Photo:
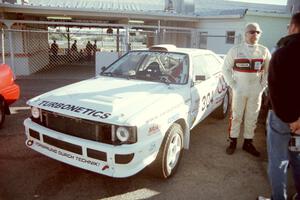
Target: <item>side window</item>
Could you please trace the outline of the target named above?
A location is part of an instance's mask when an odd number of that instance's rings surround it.
[[[209,77],[214,75],[215,74],[221,71],[222,63],[212,54],[205,54],[204,57],[207,64],[206,70],[209,75]]]
[[[192,63],[193,61],[193,76],[200,75],[205,75],[203,76],[207,75],[205,70],[206,64],[206,63],[203,56],[202,55],[198,55],[191,58],[193,59]]]
[[[200,39],[199,48],[202,49],[207,49],[207,42],[208,32],[200,32]]]
[[[235,31],[227,31],[226,34],[226,44],[234,44],[235,42]]]
[[[128,54],[121,58],[121,61],[123,62],[118,62],[113,65],[109,68],[111,72],[121,75],[125,75],[129,73],[127,72],[131,70],[135,70],[135,69],[143,59],[145,56],[140,53],[131,53],[135,55],[136,56],[132,56]]]

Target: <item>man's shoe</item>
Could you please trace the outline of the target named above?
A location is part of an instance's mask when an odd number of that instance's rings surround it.
[[[226,153],[229,155],[233,154],[236,148],[237,144],[237,138],[229,138],[230,140],[230,144],[226,149]]]
[[[260,196],[256,198],[258,199],[256,200],[272,200],[270,198],[266,198],[262,196]]]
[[[258,157],[260,156],[260,152],[258,152],[252,143],[252,139],[245,139],[244,142],[242,149],[254,156]]]

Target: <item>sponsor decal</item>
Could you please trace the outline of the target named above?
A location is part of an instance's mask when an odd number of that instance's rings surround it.
[[[110,166],[106,165],[102,167],[102,171],[104,171],[110,168],[108,167]]]
[[[236,63],[236,66],[241,68],[246,67],[247,68],[251,65],[248,63]]]
[[[155,124],[154,124],[150,127],[149,127],[148,131],[148,135],[151,135],[156,133],[159,132],[159,125]]]
[[[249,59],[239,58],[234,60],[234,65],[233,70],[237,71],[246,72],[251,72],[262,71],[263,69],[263,65],[264,59],[256,58],[258,59]]]
[[[211,106],[214,100],[213,97],[214,99],[214,92],[212,91],[210,92],[206,95],[205,94],[202,98],[202,105],[201,110],[203,111],[207,109],[208,109],[209,106]]]
[[[100,166],[100,163],[98,162],[93,161],[86,158],[81,157],[76,155],[71,154],[60,150],[52,147],[50,147],[38,142],[35,142],[36,146],[42,149],[48,150],[50,152],[57,154],[59,156],[73,160],[79,161],[79,162],[93,166]]]
[[[104,119],[108,118],[111,114],[112,113],[108,113],[101,111],[97,110],[74,105],[62,103],[49,101],[43,101],[38,104],[40,106],[52,108],[63,110],[71,111],[75,113],[78,113],[90,116],[99,118]]]
[[[262,69],[262,65],[261,61],[258,61],[254,62],[254,69],[257,70],[261,70]]]
[[[179,109],[177,108],[183,105],[180,101],[180,103],[173,106],[161,113],[160,113],[152,118],[151,118],[147,120],[146,119],[146,123],[149,123],[162,117],[167,114],[168,114],[173,111]]]
[[[220,76],[219,79],[218,85],[217,89],[218,87],[218,92],[219,94],[224,92],[225,90],[226,92],[227,86],[227,85],[223,76]]]

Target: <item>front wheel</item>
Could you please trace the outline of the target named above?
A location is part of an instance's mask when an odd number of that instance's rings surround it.
[[[213,116],[214,117],[218,119],[223,119],[227,116],[229,108],[229,94],[228,89],[227,91],[224,97],[223,96],[222,104],[214,111]]]
[[[176,171],[178,167],[179,163],[181,159],[183,146],[183,132],[182,128],[179,124],[175,123],[170,127],[165,136],[157,157],[153,164],[151,171],[153,170],[153,171],[158,177],[166,179],[167,178],[171,177]]]
[[[0,100],[0,128],[1,128],[4,122],[5,118],[5,104],[3,100],[1,98]]]

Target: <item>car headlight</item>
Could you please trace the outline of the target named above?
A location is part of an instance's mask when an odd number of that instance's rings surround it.
[[[122,127],[118,127],[116,131],[116,135],[118,139],[122,142],[126,142],[129,138],[130,134],[128,130],[126,128]]]
[[[40,116],[40,110],[36,107],[31,107],[31,113],[33,117],[34,118],[38,119]]]
[[[120,143],[123,144],[131,144],[136,142],[137,140],[136,127],[132,127],[118,126],[114,126],[113,131],[114,137],[114,142]]]

